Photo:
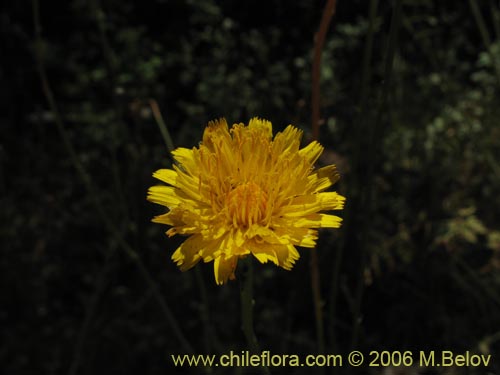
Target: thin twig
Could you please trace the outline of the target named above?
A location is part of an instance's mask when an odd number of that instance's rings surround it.
[[[462,268],[461,272],[455,273],[460,276],[463,274],[468,275],[472,281],[476,283],[479,288],[472,287],[473,290],[482,290],[487,300],[493,301],[496,305],[500,307],[500,295],[495,288],[491,286],[488,282],[486,282],[480,277],[476,271],[472,269],[466,261],[459,255],[452,257],[452,259],[458,267]]]
[[[330,22],[335,12],[336,6],[336,0],[328,0],[324,8],[318,32],[315,37],[314,50],[312,69],[312,93],[311,97],[312,117],[312,125],[313,139],[318,140],[319,136],[320,106],[320,93],[321,59],[324,44]],[[324,339],[324,334],[323,311],[320,284],[320,278],[317,252],[316,248],[312,248],[310,258],[311,284],[314,304],[316,327],[316,333],[318,344],[318,352],[323,353],[325,348]]]
[[[109,251],[106,256],[103,268],[102,269],[97,277],[96,288],[94,293],[91,297],[87,306],[83,323],[78,334],[74,350],[73,357],[68,374],[71,375],[76,375],[81,361],[84,344],[88,332],[90,328],[92,319],[98,306],[99,299],[106,285],[106,275],[110,267],[110,261],[115,253],[115,251]]]
[[[313,139],[318,140],[319,138],[320,105],[320,90],[321,60],[324,43],[330,22],[335,12],[336,6],[336,0],[328,0],[323,11],[318,32],[315,36],[312,70],[312,95],[311,99],[312,115],[312,121]]]
[[[493,0],[489,0],[490,7],[490,11],[492,15],[493,25],[495,32],[495,37],[497,42],[500,42],[500,13],[498,7]]]
[[[170,154],[171,154],[175,147],[167,127],[164,121],[158,104],[155,99],[149,99],[149,104],[156,122],[159,128],[166,146]]]
[[[369,22],[368,31],[363,56],[360,96],[359,103],[360,112],[358,113],[359,119],[357,122],[358,126],[354,129],[355,135],[353,139],[357,140],[361,139],[361,133],[364,129],[360,126],[366,116],[365,112],[368,106],[368,99],[370,92],[370,82],[372,74],[372,65],[373,45],[376,28],[376,20],[378,4],[378,0],[371,0],[369,6]],[[337,323],[337,300],[340,287],[339,283],[340,279],[340,271],[345,249],[346,236],[345,235],[340,238],[340,243],[337,250],[333,265],[330,293],[329,316],[331,320],[329,326],[329,334],[332,353],[337,351],[336,329]],[[344,213],[344,222],[346,227],[350,227],[355,213],[352,209],[357,205],[348,205]],[[354,153],[352,159],[352,163],[356,166],[358,155]],[[336,368],[332,366],[332,374],[337,372]]]
[[[364,154],[369,156],[366,162],[366,172],[362,177],[360,186],[368,186],[363,191],[360,197],[360,203],[361,207],[365,207],[367,218],[372,210],[373,198],[373,193],[372,184],[375,166],[373,155],[377,154],[382,137],[381,125],[383,112],[389,104],[390,87],[392,82],[394,62],[395,57],[399,31],[402,15],[402,0],[396,0],[393,10],[389,33],[389,39],[384,61],[384,79],[381,87],[380,96],[379,108],[373,125],[367,129],[367,143],[363,144],[364,148],[358,150],[358,168],[361,164],[361,159],[359,155]],[[365,243],[367,235],[367,226],[365,221],[363,221],[358,236],[360,240],[359,253],[359,265],[356,290],[355,293],[355,303],[353,317],[353,327],[351,335],[351,349],[355,349],[358,343],[362,320],[361,308],[365,286],[365,278],[364,274],[366,261],[366,247]]]
[[[373,50],[373,46],[375,31],[375,21],[378,4],[378,0],[371,0],[369,7],[369,23],[367,39],[365,44],[365,48],[363,56],[363,61],[362,70],[360,104],[361,112],[360,114],[362,117],[367,107],[367,105],[369,90],[370,85],[369,84],[371,77],[371,71],[372,63],[371,65]]]
[[[116,63],[117,59],[115,54],[112,49],[107,35],[105,15],[99,0],[92,0],[89,4],[96,24],[107,78],[107,88],[111,101],[113,114],[116,122],[110,126],[112,136],[108,145],[109,150],[111,157],[111,175],[114,187],[122,214],[124,218],[129,218],[128,208],[126,203],[122,180],[119,171],[119,165],[117,151],[119,143],[119,139],[118,129],[122,132],[126,131],[127,127],[123,122],[122,115],[122,110],[116,92],[117,84]]]
[[[174,317],[166,301],[162,295],[156,283],[145,266],[138,254],[125,240],[117,227],[107,214],[100,200],[93,182],[83,166],[70,140],[49,83],[43,62],[43,42],[41,34],[41,25],[39,17],[39,5],[38,0],[33,0],[33,14],[35,34],[35,55],[36,65],[42,88],[44,94],[55,119],[55,123],[60,136],[72,163],[84,185],[90,197],[92,202],[102,221],[105,227],[111,234],[126,254],[135,264],[147,285],[151,290],[161,309],[170,327],[182,346],[183,350],[189,353],[194,353],[194,351],[182,332],[179,324]]]

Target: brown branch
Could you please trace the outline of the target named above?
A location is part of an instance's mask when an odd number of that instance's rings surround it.
[[[331,19],[335,13],[336,5],[336,0],[328,0],[323,11],[322,17],[318,31],[315,37],[312,70],[312,96],[311,100],[312,114],[312,121],[313,139],[318,140],[319,138],[320,105],[320,83],[321,61],[322,52],[328,29]]]

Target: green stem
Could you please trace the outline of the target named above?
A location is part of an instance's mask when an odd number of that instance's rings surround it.
[[[241,311],[242,329],[246,339],[250,353],[253,354],[260,354],[261,350],[256,336],[254,331],[253,322],[253,307],[254,303],[253,294],[253,266],[251,257],[247,257],[246,259],[240,261],[240,265],[243,269],[242,275],[243,281],[240,288],[241,302]],[[268,367],[262,366],[262,373],[268,375],[270,374]]]

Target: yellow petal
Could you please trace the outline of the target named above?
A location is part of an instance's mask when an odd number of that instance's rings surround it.
[[[175,186],[176,186],[176,181],[178,174],[176,171],[169,169],[161,169],[156,171],[152,176],[170,185]]]
[[[298,252],[294,246],[290,244],[290,245],[286,246],[286,250],[285,251],[282,247],[277,251],[278,261],[280,266],[287,270],[290,270],[293,266],[296,260],[297,260],[301,257],[300,256]]]
[[[262,263],[267,263],[267,261],[272,261],[275,265],[279,266],[278,258],[276,255],[276,248],[285,245],[273,245],[266,243],[261,243],[254,241],[249,241],[248,245],[247,245],[253,255]]]
[[[290,204],[281,208],[281,214],[285,217],[300,217],[314,213],[323,210],[338,210],[343,208],[345,200],[345,197],[342,196],[335,192],[324,192],[316,194],[311,194],[295,197]]]
[[[285,159],[288,159],[296,153],[298,152],[300,146],[300,142],[302,135],[302,131],[290,125],[285,128],[286,129],[282,132],[277,133],[273,141],[272,148],[273,146],[273,153],[278,156],[285,157]]]
[[[216,283],[220,285],[224,284],[229,279],[233,280],[235,277],[234,272],[237,265],[238,257],[234,257],[226,258],[223,254],[215,259],[214,264],[214,271]]]
[[[334,215],[322,214],[312,214],[305,217],[299,219],[293,224],[298,227],[317,228],[338,228],[341,226],[342,218]]]
[[[203,145],[212,151],[219,147],[224,143],[230,143],[230,136],[228,130],[228,126],[226,121],[223,117],[221,119],[209,122],[203,133]]]
[[[320,210],[321,206],[320,201],[317,195],[304,195],[302,196],[298,196],[293,199],[291,204],[285,206],[281,208],[280,215],[287,218],[296,217],[302,217],[316,212]]]
[[[166,186],[153,186],[149,188],[148,193],[147,199],[150,201],[170,208],[178,205],[181,201],[177,195],[174,187]]]
[[[322,192],[317,194],[320,204],[322,210],[339,210],[343,208],[345,201],[345,197],[341,195],[336,192]]]
[[[165,214],[155,216],[152,220],[152,222],[164,224],[169,225],[176,225],[176,223],[171,217],[170,212]]]
[[[179,163],[182,170],[191,175],[197,175],[198,167],[198,161],[199,157],[198,154],[198,150],[194,148],[190,149],[180,147],[172,151],[173,158]]]
[[[319,192],[324,190],[331,186],[338,181],[339,177],[340,177],[338,173],[335,165],[330,165],[319,169],[313,173],[308,177],[311,192]]]
[[[324,148],[317,141],[313,141],[305,147],[300,150],[299,149],[299,154],[307,160],[311,165],[315,163],[323,151]]]
[[[282,222],[280,226],[275,228],[276,235],[282,239],[287,239],[287,244],[292,244],[298,246],[311,248],[316,246],[316,241],[318,237],[316,230],[310,229],[310,227],[299,227],[295,225],[296,221],[287,220]]]
[[[201,258],[200,253],[200,249],[204,247],[205,243],[203,240],[201,235],[193,235],[186,239],[177,249],[172,256],[172,260],[178,265],[181,271],[185,271],[193,267]]]
[[[181,170],[177,165],[173,165],[174,170],[177,174],[175,180],[175,187],[177,187],[183,191],[187,192],[191,192],[193,194],[200,196],[199,191],[201,186],[200,184],[200,180],[199,176],[193,176]]]
[[[295,247],[291,244],[287,245],[277,244],[279,245],[273,245],[265,243],[258,243],[254,241],[248,244],[252,254],[262,263],[266,263],[267,261],[271,261],[275,264],[285,269],[290,270],[295,262],[300,256]]]
[[[265,134],[266,138],[271,139],[272,137],[272,126],[271,122],[257,117],[255,117],[249,120],[248,129],[257,129],[261,131]]]

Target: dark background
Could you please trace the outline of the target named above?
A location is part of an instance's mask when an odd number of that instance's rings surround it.
[[[206,122],[224,115],[230,124],[258,116],[272,120],[276,132],[291,123],[303,129],[305,141],[311,141],[310,99],[313,38],[321,18],[323,3],[310,1],[170,1],[104,0],[40,1],[38,13],[41,39],[35,37],[33,2],[5,1],[1,8],[0,133],[0,275],[0,371],[4,374],[141,374],[200,373],[203,369],[173,368],[169,354],[186,352],[222,354],[247,348],[240,324],[239,281],[216,287],[211,263],[182,274],[169,258],[183,238],[167,239],[164,227],[149,222],[162,209],[146,201],[147,188],[155,183],[151,172],[172,165],[150,103],[157,103],[176,146],[197,146]],[[319,164],[336,163],[343,177],[335,188],[348,198],[341,230],[321,231],[318,247],[325,318],[326,353],[344,353],[350,350],[449,350],[494,355],[489,369],[449,369],[447,374],[500,374],[500,162],[500,4],[496,1],[445,2],[436,0],[372,1],[340,1],[323,50],[320,142],[327,148]],[[300,249],[302,257],[291,272],[269,265],[255,266],[255,329],[262,347],[275,353],[318,354],[310,282],[308,249]],[[252,373],[257,370],[212,368],[212,373]],[[401,369],[402,373],[445,373],[438,370]],[[272,373],[303,374],[303,369],[280,369]],[[325,373],[354,374],[351,368],[336,368]],[[390,373],[377,368],[364,373]],[[48,89],[54,94],[52,104],[47,99]]]

